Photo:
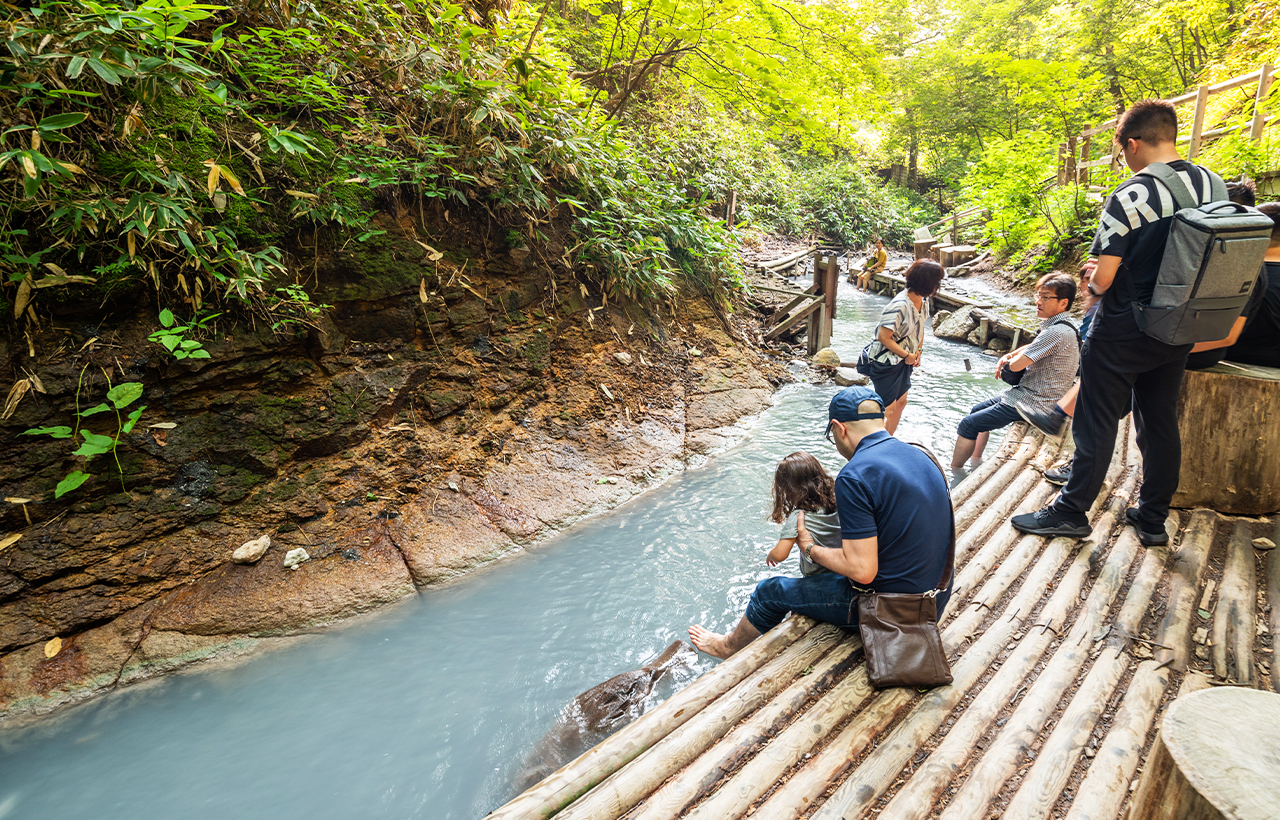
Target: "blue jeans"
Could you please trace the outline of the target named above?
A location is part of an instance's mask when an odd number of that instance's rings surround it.
[[[810,616],[816,620],[846,629],[856,629],[858,622],[857,602],[858,594],[848,578],[833,572],[827,572],[811,576],[795,577],[777,576],[764,579],[757,586],[751,597],[744,616],[762,634],[780,623],[789,612]]]
[[[968,440],[976,440],[978,434],[998,429],[1020,420],[1020,415],[1014,407],[1002,401],[1003,394],[973,405],[969,414],[958,425],[958,437]]]
[[[796,577],[776,576],[761,580],[753,592],[745,612],[746,619],[762,634],[780,623],[789,612],[809,616],[820,622],[831,624],[846,630],[855,630],[858,625],[858,594],[848,578],[832,571],[811,576]],[[952,592],[948,590],[937,596],[937,611],[940,618]]]

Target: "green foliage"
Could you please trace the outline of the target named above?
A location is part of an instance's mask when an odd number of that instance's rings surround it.
[[[207,330],[207,324],[222,314],[207,315],[194,319],[188,324],[179,323],[173,313],[166,308],[160,311],[159,318],[162,328],[150,334],[148,340],[158,343],[171,353],[176,360],[190,359],[210,359],[210,354],[199,340],[187,338],[187,334],[195,332],[203,332]]]
[[[19,435],[43,435],[56,439],[72,439],[78,434],[83,442],[70,454],[75,457],[82,458],[85,466],[96,456],[111,452],[121,481],[121,489],[125,490],[123,469],[120,464],[117,450],[120,437],[132,431],[145,410],[145,406],[135,408],[122,419],[121,412],[143,396],[143,385],[135,381],[108,387],[105,402],[84,410],[79,409],[80,386],[76,387],[76,427],[60,426],[33,428],[25,431]],[[105,412],[114,412],[116,424],[114,436],[98,434],[80,427],[81,420]],[[78,488],[92,477],[91,473],[78,469],[72,471],[55,486],[55,498],[60,498],[67,493]]]

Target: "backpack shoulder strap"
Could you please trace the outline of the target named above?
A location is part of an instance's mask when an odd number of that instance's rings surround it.
[[[1179,209],[1193,208],[1198,205],[1196,198],[1188,188],[1176,171],[1166,163],[1154,162],[1139,171],[1135,175],[1147,176],[1157,180],[1165,186],[1173,197]],[[1225,185],[1223,191],[1225,199]]]

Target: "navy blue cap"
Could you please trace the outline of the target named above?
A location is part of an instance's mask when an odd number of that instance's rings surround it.
[[[829,405],[829,419],[844,422],[877,418],[884,418],[884,403],[880,396],[871,388],[863,386],[850,386],[835,395]],[[861,403],[869,400],[874,401],[881,407],[881,413],[859,413],[858,408]]]

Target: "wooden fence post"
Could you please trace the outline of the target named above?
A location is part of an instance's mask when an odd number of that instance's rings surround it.
[[[1077,169],[1076,183],[1082,185],[1087,185],[1089,180],[1089,167],[1082,168],[1079,166],[1084,165],[1090,161],[1091,141],[1091,135],[1086,135],[1082,138]]]
[[[731,190],[726,208],[726,215],[725,219],[727,228],[732,228],[735,222],[736,210],[736,202],[737,194],[736,190]]]
[[[1209,90],[1208,85],[1200,85],[1196,92],[1195,107],[1187,159],[1194,160],[1198,155],[1202,141],[1203,126]]]
[[[1077,179],[1077,136],[1072,136],[1068,138],[1065,160],[1064,175],[1066,183],[1074,183]]]
[[[1255,108],[1250,131],[1250,139],[1255,142],[1260,140],[1265,123],[1262,105],[1270,90],[1273,79],[1274,66],[1270,63],[1266,63],[1261,67],[1260,76],[1255,101]]]
[[[1066,184],[1065,157],[1067,147],[1065,143],[1060,143],[1058,148],[1057,175],[1057,182],[1058,186],[1062,186]]]

